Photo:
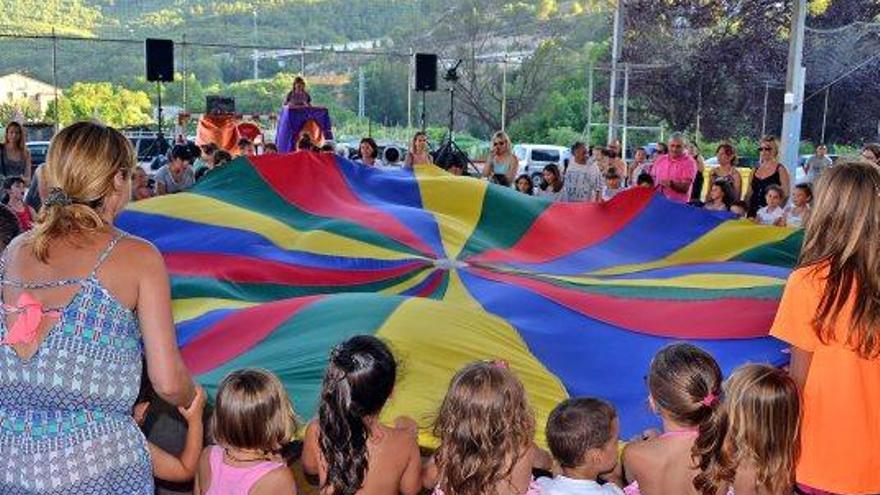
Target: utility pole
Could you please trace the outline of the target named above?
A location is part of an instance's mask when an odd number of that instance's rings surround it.
[[[621,154],[619,158],[626,160],[627,138],[628,101],[629,97],[629,79],[630,69],[628,64],[624,64],[624,80],[622,118],[622,138],[620,152]]]
[[[253,54],[253,80],[259,80],[258,55],[258,49],[254,47]],[[257,12],[256,8],[254,8],[253,13],[253,28],[254,42],[255,46],[259,44],[258,37]]]
[[[612,51],[611,55],[612,59],[610,81],[608,139],[607,143],[611,144],[617,137],[618,112],[617,89],[618,65],[622,52],[625,11],[625,0],[617,0],[617,4],[614,15],[612,46]]]
[[[820,142],[818,144],[825,144],[825,138],[827,118],[829,100],[830,86],[826,88],[825,94],[823,116],[821,134]]]
[[[56,34],[54,26],[52,29],[52,74],[53,81],[54,103],[54,132],[56,133],[60,131],[59,114],[59,107],[60,103],[58,93],[57,66],[57,44],[58,40]]]
[[[187,83],[188,75],[187,66],[186,35],[184,32],[182,35],[181,51],[182,67],[183,78],[182,85],[182,90],[183,110],[186,111],[188,107],[187,102]]]
[[[802,63],[806,16],[806,0],[794,0],[790,33],[790,41],[784,100],[784,107],[781,163],[788,167],[792,191],[796,181],[796,168],[799,162],[799,149],[803,108],[803,97],[805,70]]]
[[[764,97],[763,112],[761,134],[761,138],[766,135],[767,117],[768,111],[769,89],[769,81],[765,81],[765,92]]]
[[[507,67],[508,60],[505,52],[502,68],[502,90],[501,113],[501,131],[504,132],[505,130],[506,116],[506,103]]]
[[[409,75],[407,89],[407,129],[412,129],[412,92],[415,84],[414,79],[414,68],[415,62],[414,55],[414,51],[412,47],[410,47],[409,54],[410,54],[409,67]]]
[[[588,146],[591,144],[592,115],[594,92],[594,71],[593,62],[591,61],[588,68],[588,91],[587,114],[586,142]]]
[[[304,39],[302,40],[301,41],[301,74],[304,78],[305,74],[305,43]]]
[[[362,68],[358,68],[358,116],[361,120],[365,115],[365,77]]]

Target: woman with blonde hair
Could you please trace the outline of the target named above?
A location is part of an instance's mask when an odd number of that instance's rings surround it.
[[[783,205],[789,196],[790,178],[788,170],[778,161],[779,143],[775,137],[765,136],[759,142],[760,162],[751,179],[746,197],[749,207],[748,217],[754,217],[759,209],[767,205],[766,196],[768,188],[772,185],[780,186],[783,191]]]
[[[194,385],[179,355],[171,313],[169,282],[162,257],[149,242],[127,236],[112,225],[131,197],[131,173],[137,162],[131,144],[120,132],[96,123],[80,122],[61,130],[51,142],[43,175],[49,192],[33,230],[15,239],[0,258],[0,426],[0,468],[5,473],[1,488],[16,493],[112,493],[153,494],[151,465],[146,443],[131,414],[138,391],[144,353],[151,382],[159,396],[173,405],[188,406],[195,396]]]
[[[23,126],[17,122],[12,121],[6,125],[4,142],[0,150],[0,173],[5,177],[19,176],[25,180],[26,184],[30,184],[32,169],[31,157],[26,144],[26,135]]]
[[[510,186],[514,181],[519,169],[519,163],[517,158],[513,152],[510,139],[506,133],[502,131],[497,131],[492,138],[492,146],[490,155],[483,170],[483,176],[496,183],[505,186]]]

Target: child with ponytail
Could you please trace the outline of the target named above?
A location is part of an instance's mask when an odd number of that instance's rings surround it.
[[[719,414],[714,415],[715,427],[706,429],[698,437],[694,446],[701,472],[694,480],[694,486],[702,495],[714,495],[721,493],[744,495],[788,495],[792,493],[794,482],[794,470],[799,451],[800,404],[796,384],[784,371],[767,365],[747,364],[736,370],[724,385],[724,402],[719,409]]]
[[[310,423],[306,432],[302,463],[307,474],[318,475],[322,495],[415,495],[421,489],[421,463],[415,422],[407,418],[398,418],[394,427],[380,423],[379,416],[395,385],[397,365],[389,348],[380,340],[371,336],[355,336],[335,347],[331,353],[322,388],[318,419]]]
[[[684,494],[698,495],[693,479],[701,472],[694,459],[700,454],[694,443],[699,436],[712,434],[718,423],[714,417],[718,413],[721,392],[722,378],[721,370],[712,356],[695,346],[685,343],[675,343],[662,348],[653,358],[647,378],[650,406],[662,418],[663,434],[648,440],[631,442],[623,451],[623,464],[625,476],[630,483],[624,490],[627,495]]]

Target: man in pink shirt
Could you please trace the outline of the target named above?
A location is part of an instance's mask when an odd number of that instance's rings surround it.
[[[684,137],[679,133],[674,133],[670,138],[668,145],[669,153],[658,158],[651,169],[651,173],[658,188],[668,199],[686,204],[690,199],[693,182],[697,172],[697,165],[694,159],[685,153],[685,147]]]

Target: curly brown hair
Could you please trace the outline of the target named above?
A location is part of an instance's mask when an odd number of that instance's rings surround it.
[[[476,362],[468,365],[456,374],[442,403],[433,427],[433,434],[442,442],[434,455],[439,474],[439,485],[447,495],[481,495],[494,491],[497,484],[510,476],[517,461],[530,451],[535,431],[535,418],[522,383],[510,370],[492,363]]]

